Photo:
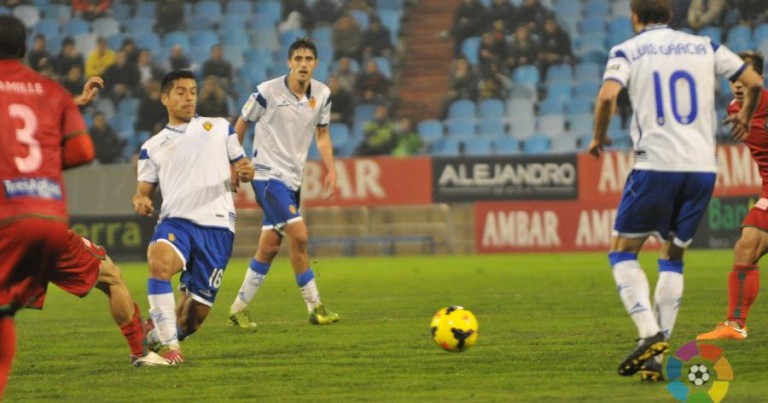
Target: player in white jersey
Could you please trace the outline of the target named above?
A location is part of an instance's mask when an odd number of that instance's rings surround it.
[[[597,158],[610,141],[606,133],[618,93],[626,86],[634,108],[631,130],[635,159],[634,169],[629,175],[616,217],[609,258],[622,302],[638,329],[639,343],[617,369],[621,376],[630,376],[643,368],[642,379],[652,381],[662,380],[661,361],[675,322],[683,291],[683,257],[710,199],[716,179],[715,142],[716,119],[714,101],[717,75],[741,82],[750,90],[741,113],[731,118],[734,138],[741,140],[745,137],[762,83],[761,78],[734,53],[709,39],[673,30],[664,24],[671,18],[670,0],[631,0],[632,22],[637,35],[611,49],[602,86],[596,100],[594,138],[588,150]],[[649,235],[660,237],[664,242],[659,261],[659,276],[651,306],[648,281],[636,257]]]
[[[158,223],[147,252],[149,269],[148,288],[151,321],[147,321],[149,346],[173,364],[184,362],[178,342],[196,331],[209,313],[231,254],[234,237],[235,210],[230,181],[232,165],[240,181],[247,182],[253,178],[253,169],[240,144],[231,125],[225,119],[196,116],[197,86],[194,75],[190,71],[178,70],[167,74],[161,85],[161,100],[168,110],[169,122],[166,127],[142,145],[139,158],[137,191],[132,200],[134,210],[145,217],[153,213],[152,197],[158,187],[162,189],[163,200]],[[170,279],[181,270],[180,288],[182,292],[179,304],[176,306]]]
[[[309,39],[297,39],[289,48],[287,64],[290,70],[289,74],[261,83],[247,101],[235,126],[235,130],[242,141],[248,123],[256,121],[252,155],[256,173],[252,184],[257,201],[264,212],[263,226],[257,251],[250,264],[239,292],[230,309],[230,323],[244,329],[255,330],[257,325],[252,321],[246,308],[260,287],[279,249],[284,235],[289,237],[292,268],[313,324],[331,324],[339,319],[338,314],[327,310],[321,302],[313,271],[310,267],[307,249],[308,236],[306,225],[299,212],[300,190],[304,166],[313,135],[327,172],[324,185],[329,198],[335,189],[336,177],[329,127],[331,107],[330,89],[325,85],[311,78],[318,62],[316,47]]]

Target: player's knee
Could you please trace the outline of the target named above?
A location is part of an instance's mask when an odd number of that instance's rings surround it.
[[[149,273],[151,277],[159,279],[170,279],[174,273],[173,260],[163,256],[150,256],[148,261],[149,269]]]
[[[118,267],[114,263],[108,256],[102,261],[99,270],[98,282],[105,285],[110,286],[117,285],[122,282],[121,274]]]
[[[306,234],[306,233],[291,238],[291,245],[293,249],[304,250],[306,249],[308,242],[308,238]]]

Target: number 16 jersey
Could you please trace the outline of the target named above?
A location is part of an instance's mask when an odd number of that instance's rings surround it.
[[[664,25],[650,25],[636,36],[611,49],[603,80],[613,80],[627,88],[634,110],[630,130],[635,156],[635,169],[646,170],[688,172],[716,172],[715,147],[715,134],[718,122],[715,110],[715,90],[718,83],[717,76],[723,76],[733,81],[737,79],[746,67],[741,58],[725,47],[713,42],[708,38],[673,30]]]

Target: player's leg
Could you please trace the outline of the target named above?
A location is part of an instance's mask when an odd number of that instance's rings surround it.
[[[206,303],[199,302],[189,294],[183,292],[179,299],[179,303],[177,307],[177,316],[179,332],[179,339],[182,341],[189,337],[197,331],[208,316],[212,307]]]
[[[237,295],[230,308],[229,322],[233,325],[246,330],[256,331],[257,327],[256,323],[251,320],[247,307],[261,287],[270,268],[271,263],[278,253],[282,240],[282,235],[276,230],[269,228],[262,228],[258,248],[247,269],[242,283]]]
[[[12,315],[10,313],[6,314],[0,313],[0,398],[1,400],[7,383],[16,349],[16,341],[15,326]]]

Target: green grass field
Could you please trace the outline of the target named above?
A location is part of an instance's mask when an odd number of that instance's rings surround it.
[[[257,333],[241,333],[225,324],[227,315],[248,261],[236,258],[230,264],[212,314],[199,332],[182,344],[188,361],[180,367],[132,368],[128,363],[128,348],[108,314],[105,297],[97,291],[83,301],[52,288],[44,311],[21,311],[17,316],[18,350],[5,401],[135,402],[140,401],[435,401],[578,401],[641,402],[674,401],[663,384],[649,385],[616,375],[616,367],[633,346],[636,333],[618,298],[605,253],[574,254],[368,258],[317,258],[313,263],[324,302],[343,317],[337,325],[323,327],[309,326],[304,305],[285,258],[281,255],[250,309],[261,326]],[[692,251],[687,259],[685,297],[671,345],[673,351],[724,317],[727,302],[726,285],[731,256],[729,251]],[[735,373],[725,402],[764,402],[768,393],[768,358],[764,347],[768,341],[768,315],[764,296],[751,311],[750,338],[744,342],[719,342]],[[480,325],[478,345],[463,353],[448,353],[436,347],[429,336],[429,323],[434,311],[451,304],[461,304],[475,312]],[[146,313],[146,265],[122,263],[124,277]],[[656,278],[655,255],[649,252],[640,256],[653,285]]]

